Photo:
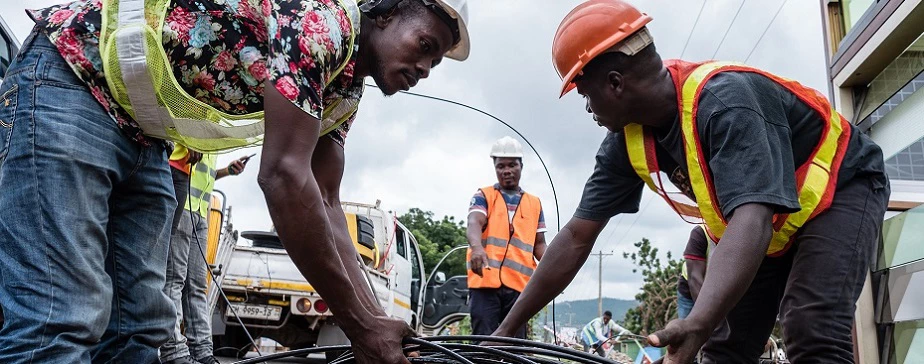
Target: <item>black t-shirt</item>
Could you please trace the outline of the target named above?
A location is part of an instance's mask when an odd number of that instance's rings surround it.
[[[795,169],[807,160],[820,139],[823,123],[821,116],[785,88],[765,76],[750,72],[723,72],[711,78],[704,86],[697,110],[697,125],[705,159],[708,163],[720,209],[728,217],[740,204],[761,203],[771,206],[775,213],[792,213],[800,210],[795,178]],[[587,181],[575,217],[591,220],[606,220],[620,213],[637,213],[644,183],[630,165],[623,133],[610,132],[604,139],[597,154],[594,172]],[[887,185],[881,149],[851,124],[852,132],[838,177],[838,185],[845,185],[848,180],[861,177],[870,178],[876,188]],[[655,130],[657,156],[660,167],[681,191],[690,191],[680,119],[669,130]]]
[[[690,237],[685,248],[683,255],[685,260],[705,260],[706,258],[708,241],[705,234],[704,230],[696,226],[691,232]],[[681,274],[678,280],[678,289],[679,293],[688,297],[692,298],[688,282]],[[686,265],[686,262],[681,263]]]

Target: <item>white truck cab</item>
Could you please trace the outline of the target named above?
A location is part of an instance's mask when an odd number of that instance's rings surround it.
[[[0,16],[0,84],[5,76],[7,68],[10,66],[13,58],[17,55],[20,44],[4,20]]]
[[[228,244],[226,238],[209,240],[224,245],[208,251],[218,251],[215,257],[224,257],[211,263],[222,266],[217,279],[228,298],[228,302],[209,292],[214,304],[213,327],[216,355],[244,355],[251,345],[245,329],[255,338],[262,337],[269,338],[289,349],[346,344],[350,342],[331,318],[337,307],[332,307],[317,293],[288,256],[279,239],[273,231],[243,231],[239,236],[247,241]],[[459,279],[451,280],[453,288],[448,295],[437,290],[450,282],[437,278],[425,288],[423,282],[427,279],[417,241],[413,233],[398,220],[394,213],[383,210],[379,205],[343,202],[342,206],[350,235],[366,276],[378,302],[389,316],[402,319],[420,333],[432,332],[467,315],[467,286],[459,286]],[[449,306],[443,306],[439,296],[452,301]],[[215,229],[232,236],[236,233],[229,229]],[[230,249],[229,255],[221,252]]]

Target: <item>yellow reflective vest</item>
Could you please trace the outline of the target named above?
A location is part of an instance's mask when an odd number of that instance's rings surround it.
[[[225,152],[262,143],[264,131],[264,111],[242,114],[228,114],[190,96],[178,83],[162,43],[162,30],[170,0],[103,0],[102,25],[100,40],[100,52],[108,86],[113,97],[133,118],[146,135],[176,142],[205,153]],[[345,99],[326,108],[322,114],[322,135],[335,129],[355,114],[359,100]],[[347,12],[353,31],[350,35],[349,50],[344,62],[327,79],[325,85],[338,76],[351,59],[360,24],[360,13],[356,0],[337,0]]]
[[[719,62],[693,63],[674,60],[665,62],[665,66],[670,70],[677,90],[687,167],[695,201],[689,202],[683,194],[667,193],[661,181],[655,149],[655,137],[651,131],[639,124],[629,124],[624,130],[629,159],[635,171],[650,189],[666,200],[675,211],[688,222],[705,224],[707,235],[712,241],[719,242],[727,226],[727,221],[718,205],[708,163],[705,159],[697,128],[696,112],[701,90],[709,79],[720,72],[753,72],[766,76],[791,92],[820,115],[823,121],[821,138],[806,162],[795,170],[801,210],[790,214],[778,214],[774,216],[772,237],[767,253],[771,256],[782,255],[789,247],[793,237],[801,226],[830,206],[836,187],[839,168],[849,141],[851,131],[849,122],[834,109],[823,95],[794,81],[783,78],[758,69],[735,63]]]

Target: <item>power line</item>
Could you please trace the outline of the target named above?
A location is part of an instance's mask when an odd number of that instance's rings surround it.
[[[703,0],[703,1],[697,16],[695,19],[693,26],[686,40],[683,48],[679,58],[682,59],[684,55],[691,40],[704,9],[707,0]]]
[[[398,91],[401,93],[413,96],[449,103],[475,111],[491,118],[506,126],[513,131],[524,140],[536,155],[543,167],[548,177],[553,194],[555,204],[556,220],[557,229],[561,231],[559,207],[556,190],[549,171],[544,161],[538,151],[524,135],[508,123],[493,115],[487,112],[472,106],[459,102],[439,97],[422,94],[406,91]],[[379,88],[378,85],[366,83],[365,86]]]
[[[609,234],[607,238],[602,241],[607,242],[612,238],[612,237],[620,225],[626,215],[627,214],[620,214],[620,216],[616,223],[617,224],[614,224],[610,234]]]
[[[497,117],[487,112],[469,105],[459,102],[439,97],[422,94],[406,91],[399,92],[409,95],[448,103],[463,107],[477,112],[489,117],[506,126],[513,131],[524,140],[536,155],[543,167],[547,175],[553,195],[555,206],[557,231],[561,232],[559,204],[555,187],[550,173],[544,161],[538,151],[524,135],[511,125]],[[554,297],[552,300],[552,310],[553,338],[556,345],[559,344],[557,328],[557,321],[555,316],[556,306]],[[365,83],[366,86],[378,88],[378,86],[373,84]]]
[[[590,255],[596,255],[598,258],[598,316],[603,316],[602,293],[602,261],[604,256],[611,256],[615,254],[611,252],[609,253],[605,253],[601,250],[596,253]]]
[[[777,11],[771,19],[769,23],[760,36],[752,49],[748,54],[744,62],[745,64],[749,60],[764,37],[785,5],[789,0],[783,0]]]
[[[655,195],[651,195],[642,210],[637,213],[635,218],[632,223],[626,231],[625,234],[618,245],[621,245],[622,243],[626,238],[631,230],[650,205],[651,201],[653,200]]]
[[[740,5],[724,34],[718,46],[710,59],[715,59],[717,54],[727,37],[731,29],[742,9],[747,0],[742,0]]]

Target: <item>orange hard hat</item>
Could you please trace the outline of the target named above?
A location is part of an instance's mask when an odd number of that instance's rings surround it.
[[[642,29],[653,19],[649,16],[639,11],[625,1],[619,0],[589,0],[575,7],[563,20],[559,26],[554,38],[552,48],[552,55],[556,70],[563,81],[561,96],[575,88],[573,80],[591,60],[603,53]],[[648,41],[645,45],[650,44],[650,35]]]

